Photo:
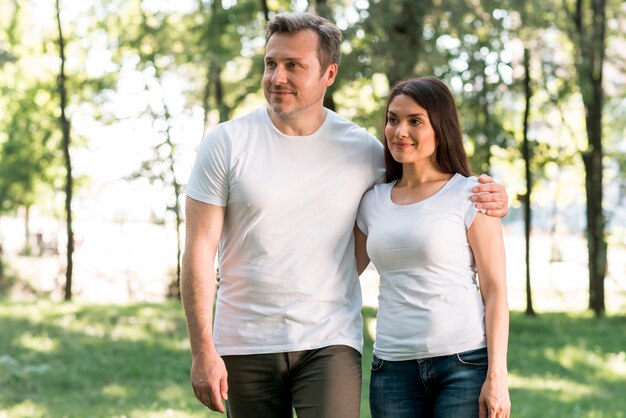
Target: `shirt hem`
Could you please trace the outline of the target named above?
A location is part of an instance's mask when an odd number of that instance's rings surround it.
[[[199,193],[197,193],[191,190],[186,190],[185,195],[195,200],[199,201],[203,203],[210,204],[223,207],[227,207],[227,201],[219,198],[213,197],[208,197]]]
[[[223,348],[218,346],[217,350],[220,356],[240,355],[263,354],[280,353],[301,351],[318,349],[338,345],[343,345],[356,349],[362,356],[362,343],[357,343],[353,341],[341,340],[336,340],[328,341],[305,343],[273,346],[257,347],[242,347],[244,346]]]
[[[408,354],[391,354],[381,353],[374,348],[374,355],[381,360],[390,361],[402,361],[423,359],[436,357],[445,356],[472,350],[483,348],[487,347],[486,341],[482,341],[482,342],[443,348],[426,352],[416,352]]]

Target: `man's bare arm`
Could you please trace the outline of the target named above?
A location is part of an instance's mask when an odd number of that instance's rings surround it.
[[[181,284],[181,295],[187,321],[192,355],[192,363],[190,379],[196,397],[205,405],[215,411],[224,412],[223,400],[227,400],[227,372],[223,361],[216,351],[213,339],[213,306],[216,279],[214,265],[219,241],[222,233],[225,211],[224,207],[203,203],[187,197],[186,202],[186,229],[185,250],[182,261]]]

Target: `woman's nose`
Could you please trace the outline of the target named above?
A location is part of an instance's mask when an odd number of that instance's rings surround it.
[[[403,123],[399,123],[396,129],[396,131],[395,133],[397,137],[406,137],[408,134],[408,130],[406,129],[406,125]]]

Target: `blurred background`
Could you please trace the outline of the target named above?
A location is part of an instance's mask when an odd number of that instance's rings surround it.
[[[408,77],[433,75],[445,81],[456,97],[468,150],[475,174],[488,173],[507,187],[511,211],[504,221],[510,306],[512,310],[511,369],[513,416],[623,417],[626,405],[622,395],[626,389],[626,182],[626,3],[619,0],[516,1],[512,0],[316,0],[0,0],[0,412],[1,416],[206,416],[187,387],[189,354],[178,290],[184,226],[184,191],[198,145],[208,129],[265,104],[261,89],[265,24],[276,12],[313,10],[335,22],[344,32],[339,76],[325,98],[325,105],[381,137],[385,98],[392,83]],[[378,275],[371,265],[362,277],[367,328],[371,331],[375,318]],[[367,332],[363,379],[367,385],[372,333]],[[152,369],[173,361],[172,370]],[[533,367],[521,361],[533,352]],[[369,416],[366,392],[362,416]]]

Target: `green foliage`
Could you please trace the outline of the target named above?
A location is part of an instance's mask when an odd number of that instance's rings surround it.
[[[620,330],[626,325],[626,316],[618,316],[599,319],[587,315],[558,313],[542,314],[537,318],[529,318],[520,313],[512,313],[509,350],[510,390],[513,405],[512,416],[522,417],[624,417],[626,413],[626,400],[621,394],[626,391],[626,339]]]
[[[11,62],[15,60],[15,57],[11,55],[8,51],[7,51],[3,49],[2,48],[0,43],[0,69],[6,62]]]
[[[42,195],[50,195],[63,188],[64,172],[58,118],[60,111],[56,84],[58,51],[55,28],[51,26],[36,31],[34,36],[25,36],[31,29],[32,8],[36,6],[33,2],[14,2],[0,8],[8,18],[6,40],[12,59],[0,68],[0,214],[14,211],[17,207],[28,206],[41,201]],[[103,33],[94,34],[91,27],[67,23],[64,28],[67,38],[69,76],[67,86],[69,90],[70,114],[82,112],[82,116],[98,117],[97,105],[101,91],[112,88],[116,79],[112,72],[103,71],[100,76],[91,76],[86,69],[87,55],[82,44]],[[85,143],[74,131],[72,142],[79,147]],[[54,20],[51,14],[50,21]]]
[[[37,104],[39,88],[35,87],[23,92],[16,92],[12,100],[6,103],[6,119],[0,121],[5,127],[4,138],[0,140],[0,213],[8,213],[14,211],[17,207],[32,205],[35,201],[41,185],[51,183],[54,176],[54,167],[59,164],[59,155],[54,151],[58,140],[57,129],[52,114],[45,114]]]
[[[182,308],[178,303],[158,305],[106,306],[55,305],[48,303],[31,304],[3,304],[0,313],[0,410],[12,417],[57,417],[122,416],[142,417],[153,416],[176,416],[180,417],[207,416],[206,411],[195,399],[188,383],[190,359]]]
[[[55,304],[50,302],[16,303],[3,301],[0,308],[0,413],[13,417],[77,417],[98,416],[159,417],[217,417],[222,415],[210,412],[196,401],[189,384],[190,355],[182,307],[177,301],[160,304],[106,305]],[[617,316],[598,319],[587,315],[567,313],[545,313],[533,319],[514,311],[511,317],[509,356],[509,377],[512,402],[512,416],[520,418],[550,417],[617,418],[625,416],[626,400],[621,394],[626,390],[626,339],[621,331],[626,325],[626,316]],[[365,344],[363,363],[362,418],[369,418],[368,388],[376,309],[364,308]]]
[[[445,80],[455,93],[475,172],[488,172],[494,165],[506,173],[510,195],[516,194],[521,171],[520,151],[523,98],[519,50],[530,49],[533,94],[529,134],[533,151],[531,169],[536,186],[559,181],[559,173],[583,171],[581,152],[586,149],[585,110],[581,96],[587,87],[579,85],[576,68],[583,68],[568,12],[574,10],[575,1],[520,2],[509,0],[410,1],[406,0],[362,1],[333,0],[308,2],[239,0],[235,2],[200,0],[192,2],[158,2],[135,0],[61,2],[63,23],[67,39],[69,106],[74,151],[82,147],[90,131],[79,130],[80,122],[117,123],[123,117],[152,124],[153,134],[128,140],[147,141],[155,152],[132,173],[160,187],[171,187],[178,198],[183,183],[174,164],[184,160],[180,125],[187,123],[201,107],[206,128],[263,104],[261,85],[265,14],[263,3],[269,7],[268,16],[294,7],[316,9],[344,28],[343,57],[337,81],[330,91],[338,112],[364,126],[380,138],[388,85],[401,78],[432,74]],[[62,186],[63,164],[60,157],[56,77],[58,73],[58,50],[53,16],[39,16],[53,10],[52,2],[0,1],[0,214],[14,212],[17,207],[32,204],[46,205]],[[618,179],[625,183],[624,137],[626,122],[624,109],[626,57],[623,48],[626,10],[620,0],[607,0],[607,44],[603,136],[607,164],[612,170],[605,183]],[[142,103],[124,115],[113,107],[111,99],[135,82],[133,104]],[[127,84],[117,84],[119,74]],[[166,208],[178,210],[176,203]]]
[[[196,103],[201,103],[206,113],[217,114],[217,121],[223,121],[232,117],[237,107],[241,105],[248,95],[259,92],[261,88],[261,78],[263,73],[264,33],[265,20],[260,11],[258,1],[248,0],[238,2],[227,9],[215,2],[210,5],[205,5],[189,17],[195,20],[189,25],[193,38],[189,50],[193,55],[189,56],[189,61],[199,68],[198,74],[204,75],[203,88],[198,90],[203,96],[195,95]]]
[[[345,31],[346,46],[347,52],[344,56],[344,65],[342,78],[350,79],[363,77],[370,78],[376,73],[385,74],[391,84],[403,79],[414,76],[417,63],[423,58],[424,51],[423,44],[423,36],[424,18],[431,10],[431,1],[391,0],[389,1],[369,2],[366,8],[356,8],[361,19]]]
[[[0,65],[0,214],[13,213],[18,207],[31,205],[36,202],[38,194],[54,182],[58,173],[57,167],[61,164],[60,154],[57,149],[60,137],[55,118],[56,107],[53,102],[54,80],[31,69],[25,60],[41,52],[38,45],[21,41],[21,37],[27,29],[22,9],[25,5],[15,2],[3,5],[0,11],[7,19],[6,39],[1,39],[8,48],[7,54],[13,58]]]
[[[459,110],[464,132],[468,140],[467,146],[471,164],[476,173],[488,173],[492,165],[491,158],[494,148],[507,148],[513,144],[513,131],[504,124],[514,111],[510,107],[510,88],[513,83],[512,58],[507,48],[515,23],[501,1],[486,1],[480,2],[462,1],[456,3],[454,8],[445,6],[433,14],[427,25],[427,32],[430,39],[428,47],[429,55],[440,56],[429,63],[435,75],[446,80],[458,98]],[[424,63],[421,67],[428,71],[428,64]]]
[[[365,85],[378,74],[384,74],[390,84],[398,80],[419,75],[435,75],[447,81],[458,99],[460,113],[465,133],[468,139],[468,153],[477,172],[488,172],[493,147],[509,147],[514,143],[513,132],[504,122],[514,110],[506,107],[510,99],[509,86],[513,83],[511,57],[506,51],[511,32],[515,29],[513,20],[505,10],[508,5],[501,1],[483,2],[462,1],[451,4],[439,2],[409,2],[396,0],[383,2],[370,2],[362,9],[356,8],[361,18],[345,31],[345,52],[338,82],[343,86],[349,86],[352,81],[363,79]],[[365,112],[359,112],[355,118],[370,127],[375,115],[381,114],[385,98],[374,98],[378,106]]]

